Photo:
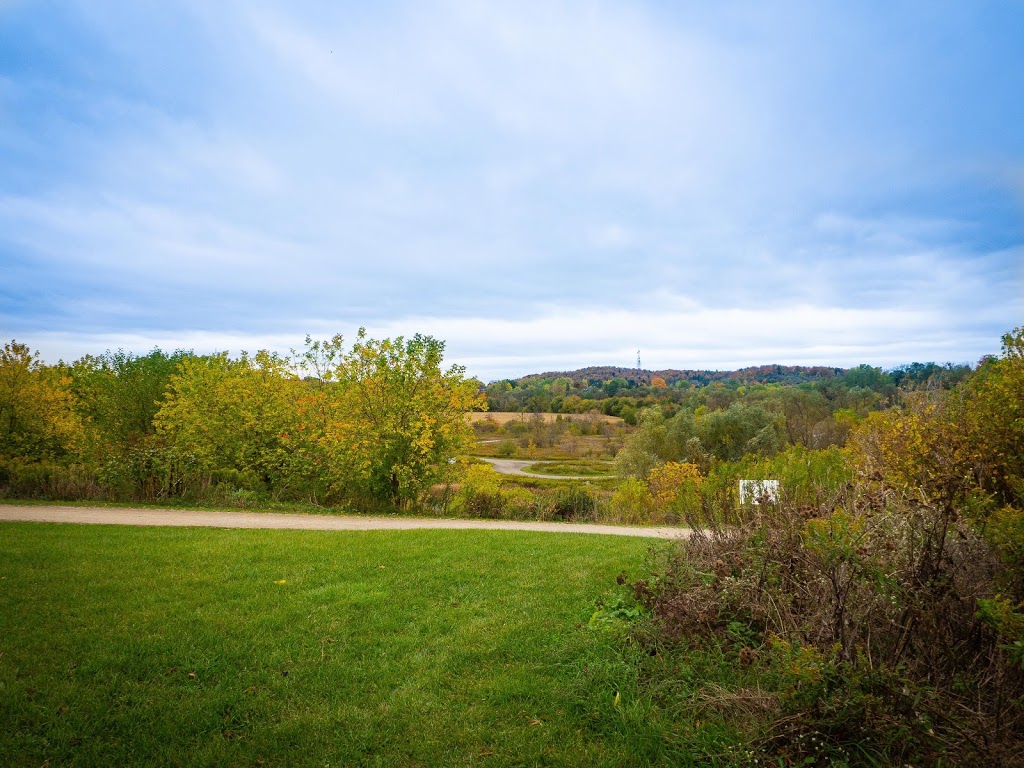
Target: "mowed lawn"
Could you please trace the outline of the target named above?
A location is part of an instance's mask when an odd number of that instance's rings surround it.
[[[321,532],[185,529],[0,523],[0,766],[117,765],[378,765],[382,766],[643,765],[652,757],[626,733],[616,692],[629,686],[628,665],[619,664],[610,639],[586,626],[596,601],[620,571],[639,572],[651,542],[622,537],[487,531]]]

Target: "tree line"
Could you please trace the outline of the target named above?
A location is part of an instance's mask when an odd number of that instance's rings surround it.
[[[463,413],[483,407],[475,381],[467,380],[462,366],[442,367],[444,343],[430,336],[373,340],[361,329],[350,348],[339,335],[323,341],[307,337],[304,349],[285,356],[270,352],[200,355],[184,350],[137,355],[122,351],[86,356],[72,363],[44,364],[28,346],[11,340],[0,354],[0,493],[15,496],[141,499],[247,497],[351,505],[361,508],[408,507],[433,484],[449,478],[454,458],[464,453],[474,438]]]
[[[861,365],[851,369],[771,365],[750,367],[734,371],[633,370],[607,367],[593,367],[570,372],[547,373],[491,382],[484,390],[490,410],[515,412],[596,413],[621,417],[635,425],[639,411],[657,405],[668,416],[681,409],[694,410],[702,405],[714,409],[752,394],[765,401],[795,389],[808,394],[806,398],[831,404],[834,412],[871,399],[876,407],[883,407],[902,388],[909,386],[951,388],[968,376],[973,369],[967,364],[938,363],[909,363],[887,371],[868,365]]]

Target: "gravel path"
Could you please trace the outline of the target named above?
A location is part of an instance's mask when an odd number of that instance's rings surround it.
[[[532,522],[389,517],[264,513],[166,509],[141,509],[101,507],[23,506],[0,504],[0,521],[20,521],[62,523],[159,526],[360,531],[371,530],[455,529],[509,530],[614,535],[656,538],[674,538],[684,536],[689,532],[684,528],[662,527],[640,527],[571,523]]]
[[[551,475],[524,471],[524,468],[539,463],[543,463],[543,460],[527,460],[501,459],[482,457],[476,457],[491,464],[500,474],[516,475],[536,478],[560,480],[592,480],[601,478],[603,476],[583,476]]]

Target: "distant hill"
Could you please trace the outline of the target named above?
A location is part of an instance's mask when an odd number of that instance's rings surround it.
[[[737,382],[742,384],[767,383],[796,384],[834,378],[846,374],[846,369],[836,367],[806,366],[761,365],[747,367],[731,371],[673,369],[653,370],[607,366],[594,366],[571,371],[555,371],[527,375],[514,380],[520,384],[544,379],[567,378],[582,385],[585,381],[595,384],[618,378],[648,386],[654,378],[661,378],[669,385],[685,380],[697,386],[719,381]]]

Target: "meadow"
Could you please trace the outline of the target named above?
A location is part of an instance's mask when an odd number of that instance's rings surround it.
[[[632,743],[617,705],[635,689],[635,677],[606,636],[587,627],[596,601],[622,569],[640,569],[649,543],[615,537],[456,531],[343,533],[131,528],[5,523],[0,548],[0,761],[4,766],[75,765],[644,765],[653,759],[649,748]]]

